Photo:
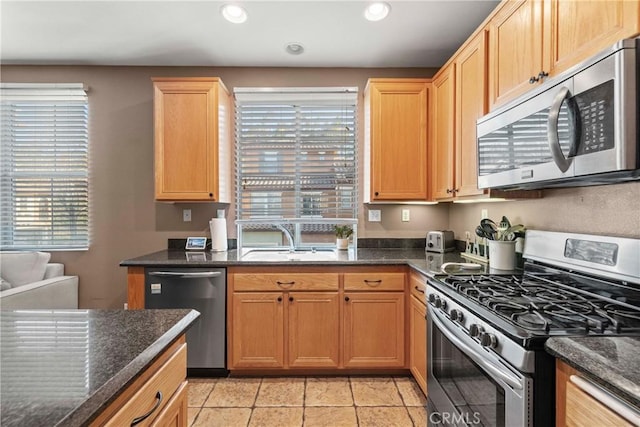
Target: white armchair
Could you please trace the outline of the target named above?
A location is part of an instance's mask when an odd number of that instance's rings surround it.
[[[0,252],[0,274],[1,278],[0,309],[78,309],[78,276],[64,276],[64,265],[57,263],[48,263],[51,254],[40,252]]]

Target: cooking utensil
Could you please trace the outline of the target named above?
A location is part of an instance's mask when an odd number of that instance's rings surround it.
[[[507,216],[502,216],[502,218],[499,224],[498,225],[497,230],[498,232],[496,240],[505,240],[506,234],[506,230],[510,228],[511,226],[510,222],[509,221],[506,217]]]
[[[525,232],[525,228],[522,224],[518,224],[513,226],[512,226],[505,230],[502,234],[500,240],[506,241],[510,241],[514,240],[518,237],[524,237]]]
[[[486,237],[491,240],[496,240],[497,228],[496,228],[494,223],[485,222],[484,224],[481,224],[481,228],[482,228],[484,232]]]
[[[476,235],[480,237],[489,239],[490,240],[494,240],[494,236],[495,232],[488,224],[486,227],[481,226],[477,226],[475,230]]]

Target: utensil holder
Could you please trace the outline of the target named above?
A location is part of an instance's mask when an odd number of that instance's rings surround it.
[[[516,263],[516,253],[515,251],[516,241],[497,241],[489,240],[489,267],[494,269],[505,270],[511,270],[515,269]]]

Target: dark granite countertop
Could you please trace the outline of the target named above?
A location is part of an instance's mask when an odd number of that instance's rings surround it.
[[[1,407],[0,425],[4,427],[19,426],[75,426],[86,425],[102,411],[199,317],[198,311],[185,309],[165,310],[30,310],[0,312],[1,335],[0,339],[1,355],[0,401]]]
[[[606,388],[619,397],[640,409],[640,337],[555,337],[547,340],[545,346],[548,352],[584,374],[586,378],[590,379]]]
[[[243,261],[238,259],[238,250],[232,250],[221,252],[190,252],[182,250],[164,250],[122,261],[119,266],[166,267],[221,267],[234,266],[305,265],[336,265],[340,266],[353,265],[407,265],[428,276],[441,273],[440,266],[447,262],[468,262],[460,256],[460,252],[448,252],[443,254],[427,252],[423,249],[359,248],[355,251],[338,251],[338,260],[326,261],[288,261],[282,262],[260,261]]]

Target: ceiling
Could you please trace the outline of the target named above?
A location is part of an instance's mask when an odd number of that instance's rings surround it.
[[[4,64],[64,64],[87,65],[176,66],[260,66],[305,67],[440,67],[496,6],[497,0],[388,1],[392,11],[384,21],[370,22],[364,19],[364,7],[371,2],[359,0],[324,1],[235,1],[247,10],[249,17],[244,24],[229,23],[219,14],[223,1],[129,1],[125,0],[95,1],[89,0],[59,1],[1,0],[0,5],[0,60]],[[285,47],[290,41],[304,45],[305,53],[296,56],[286,53]]]

